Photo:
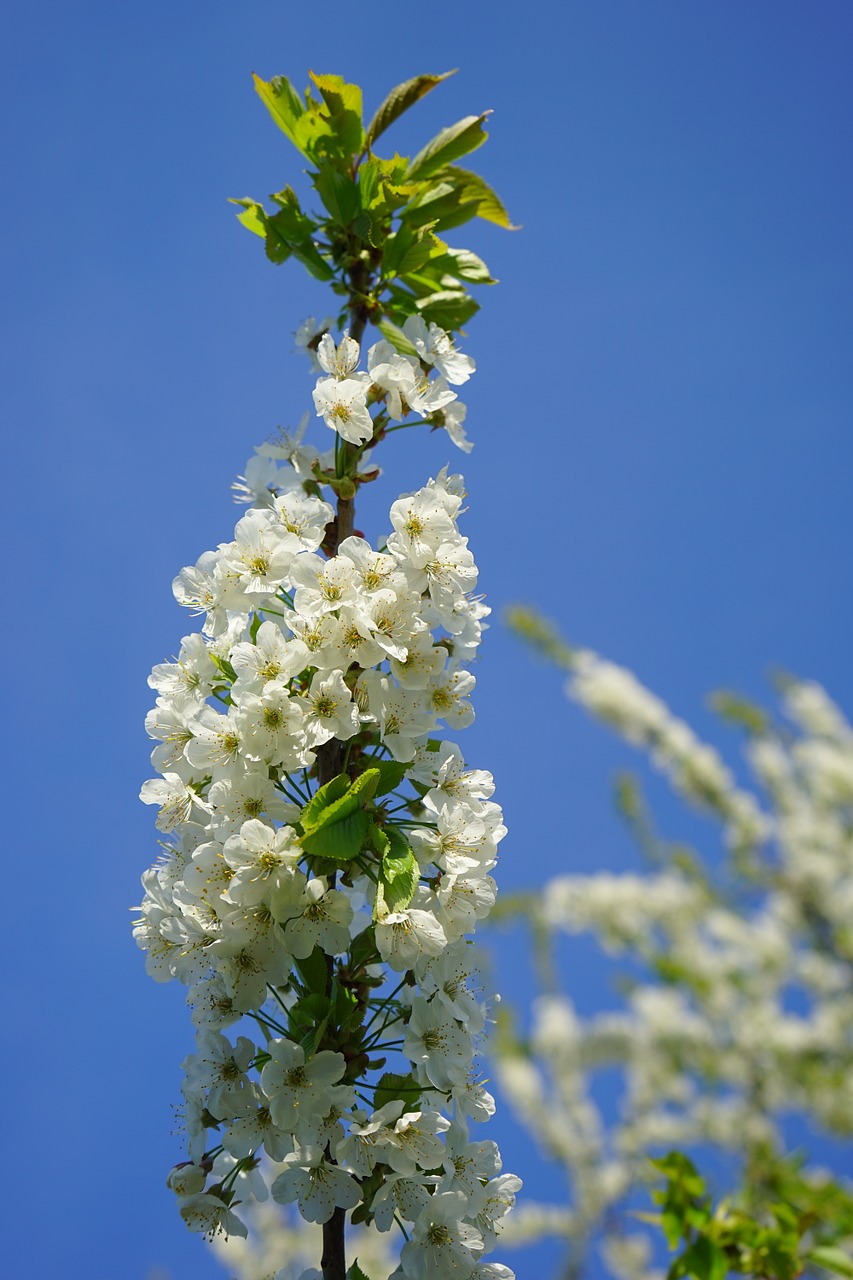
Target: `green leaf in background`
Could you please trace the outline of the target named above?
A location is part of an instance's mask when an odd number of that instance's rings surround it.
[[[726,1280],[728,1269],[725,1254],[706,1235],[699,1235],[672,1268],[670,1272],[680,1276],[691,1276],[698,1280]]]
[[[375,113],[367,130],[366,145],[370,148],[377,138],[400,116],[441,82],[454,74],[455,70],[435,75],[423,74],[404,82],[392,89]]]
[[[488,136],[483,127],[483,122],[490,113],[485,112],[478,116],[469,116],[444,129],[425,146],[411,162],[406,176],[408,180],[415,178],[424,179],[444,167],[451,164],[456,159],[473,151],[485,142]]]
[[[807,1261],[817,1265],[837,1275],[853,1278],[853,1258],[843,1250],[835,1246],[819,1246],[811,1251],[807,1256]]]
[[[402,1100],[407,1108],[414,1110],[421,1096],[421,1087],[416,1081],[411,1073],[404,1075],[393,1073],[384,1073],[377,1084],[374,1097],[374,1108],[378,1110],[389,1102],[396,1100]]]
[[[398,326],[388,319],[383,319],[378,321],[376,326],[384,338],[400,353],[414,357],[418,356],[417,350]],[[385,794],[381,790],[378,794]]]
[[[347,1271],[346,1280],[369,1280],[365,1273],[359,1265],[357,1259],[355,1259]]]

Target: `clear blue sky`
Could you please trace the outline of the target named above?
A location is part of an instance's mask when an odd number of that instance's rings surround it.
[[[325,299],[294,267],[273,268],[235,220],[227,196],[263,195],[299,178],[299,161],[252,93],[250,71],[305,81],[309,67],[359,81],[372,108],[391,85],[422,70],[462,69],[417,110],[395,140],[404,151],[464,114],[494,107],[490,141],[475,159],[525,229],[461,228],[455,240],[481,251],[499,279],[466,341],[480,368],[467,399],[475,451],[467,461],[435,437],[385,453],[386,480],[361,522],[377,533],[383,506],[447,462],[463,463],[471,496],[467,528],[492,606],[524,597],[555,616],[571,636],[634,668],[680,712],[719,740],[701,696],[721,684],[758,692],[771,662],[822,680],[851,709],[850,466],[853,183],[850,166],[852,9],[848,0],[602,0],[454,5],[233,3],[7,4],[3,16],[2,389],[13,590],[7,596],[6,984],[6,1121],[4,1274],[23,1279],[145,1280],[156,1265],[176,1280],[202,1280],[219,1272],[179,1221],[162,1179],[180,1150],[169,1119],[191,1033],[178,990],[155,988],[130,942],[128,905],[139,900],[138,876],[156,853],[151,816],[135,799],[149,766],[143,725],[149,666],[174,653],[187,624],[169,594],[173,573],[230,534],[235,515],[227,489],[254,443],[307,408],[310,384],[290,350],[294,326]],[[629,757],[559,698],[559,685],[495,625],[479,668],[478,724],[466,734],[466,755],[495,772],[512,831],[500,872],[508,887],[566,869],[628,864],[629,851],[608,810],[608,774]],[[507,1130],[507,1162],[541,1191],[544,1175]],[[571,980],[582,1005],[598,992],[594,975]]]

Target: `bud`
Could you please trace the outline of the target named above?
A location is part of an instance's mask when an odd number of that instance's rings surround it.
[[[191,1162],[184,1162],[174,1166],[170,1171],[167,1177],[167,1186],[177,1195],[181,1197],[194,1195],[203,1190],[206,1179],[204,1171],[197,1165]]]

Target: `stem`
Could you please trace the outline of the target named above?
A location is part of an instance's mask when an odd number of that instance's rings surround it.
[[[321,1265],[323,1280],[346,1280],[345,1211],[337,1206],[330,1220],[323,1224],[323,1247]],[[349,306],[351,317],[350,336],[361,343],[368,320],[368,309],[360,299],[369,291],[371,271],[367,264],[359,259],[350,272],[350,301]],[[344,743],[334,739],[319,746],[316,752],[318,783],[321,787],[340,774],[344,767]],[[341,542],[353,533],[355,508],[354,499],[338,497],[336,518],[328,532],[327,545],[330,557],[335,555]],[[357,451],[357,447],[341,440],[343,465],[342,470],[345,474]],[[327,996],[331,993],[335,964],[333,957],[327,957]],[[334,884],[334,875],[329,880]]]
[[[323,1280],[346,1280],[345,1233],[345,1210],[337,1206],[330,1220],[323,1224],[323,1248],[321,1262]]]

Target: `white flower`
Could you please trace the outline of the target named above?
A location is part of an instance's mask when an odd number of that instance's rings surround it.
[[[439,956],[448,943],[442,926],[431,912],[417,909],[407,909],[403,911],[387,914],[376,926],[375,934],[377,947],[384,960],[396,971],[401,972],[413,968],[416,960],[426,956]]]
[[[156,825],[159,830],[169,832],[189,820],[194,804],[200,804],[199,798],[191,788],[187,786],[180,776],[168,771],[161,779],[153,779],[145,782],[140,791],[140,799],[147,804],[157,804],[159,808]]]
[[[307,695],[294,699],[302,707],[304,714],[303,729],[309,746],[316,747],[333,738],[346,740],[353,736],[360,728],[359,712],[340,671],[335,671],[328,675],[318,672],[313,676]]]
[[[287,576],[294,557],[294,550],[285,537],[275,513],[266,509],[252,509],[236,525],[234,542],[224,549],[221,562],[222,571],[243,591],[253,594],[269,594],[275,592]]]
[[[299,491],[280,494],[274,501],[273,510],[285,547],[295,554],[300,551],[316,551],[323,541],[326,527],[334,517],[334,510],[328,503]]]
[[[284,1170],[275,1180],[271,1188],[274,1199],[283,1204],[298,1200],[300,1212],[308,1221],[323,1223],[330,1219],[336,1207],[351,1209],[362,1199],[360,1187],[351,1174],[325,1159],[321,1146],[299,1148],[283,1160]]]
[[[472,1059],[472,1046],[470,1036],[441,1004],[416,996],[413,1002],[411,1015],[402,1052],[413,1062],[420,1065],[430,1083],[443,1090],[449,1090],[464,1081]]]
[[[313,395],[317,415],[322,417],[328,427],[335,431],[346,441],[353,444],[367,443],[373,435],[374,423],[367,406],[367,394],[370,384],[369,376],[362,375],[355,378],[348,377],[343,379],[329,377],[318,380]]]
[[[466,1198],[459,1192],[434,1193],[415,1223],[411,1239],[402,1247],[401,1260],[403,1274],[413,1280],[433,1280],[437,1277],[451,1277],[455,1280],[467,1280],[472,1275],[477,1257],[483,1250],[483,1238],[476,1228],[463,1221],[467,1206]]]
[[[422,316],[415,315],[406,319],[403,326],[403,332],[416,349],[423,362],[436,366],[451,384],[460,385],[467,381],[475,370],[476,366],[472,358],[463,355],[454,348],[452,337],[434,323],[430,323],[428,330]]]
[[[284,1131],[293,1132],[302,1112],[324,1114],[330,1088],[340,1080],[345,1070],[345,1059],[341,1053],[325,1050],[317,1053],[306,1062],[304,1050],[286,1039],[272,1039],[267,1046],[270,1058],[261,1071],[261,1086],[269,1101],[269,1110],[275,1124]]]
[[[308,650],[300,640],[286,637],[276,622],[269,620],[262,623],[257,632],[254,643],[240,642],[233,647],[230,654],[230,662],[238,676],[233,688],[233,694],[238,700],[244,691],[260,692],[267,683],[274,682],[285,682],[302,671],[308,665],[309,657]]]
[[[350,939],[349,926],[353,916],[352,907],[346,895],[334,889],[327,888],[325,881],[315,877],[301,887],[296,878],[277,892],[272,899],[270,908],[273,915],[279,922],[284,945],[291,954],[298,958],[307,958],[317,945],[330,955],[340,954],[348,947]]]
[[[245,1238],[249,1235],[247,1228],[234,1213],[226,1202],[213,1193],[201,1193],[182,1200],[180,1207],[181,1216],[190,1230],[204,1235],[212,1239],[215,1235],[235,1235]]]
[[[199,1031],[197,1039],[197,1053],[189,1055],[182,1064],[187,1077],[187,1085],[190,1090],[209,1089],[207,1106],[213,1115],[225,1116],[236,1098],[247,1085],[247,1071],[256,1051],[253,1043],[246,1037],[239,1037],[236,1046],[232,1046],[228,1039],[217,1031]]]
[[[295,349],[309,356],[313,367],[320,368],[316,352],[321,339],[334,325],[334,317],[327,317],[319,321],[313,316],[309,316],[299,325],[294,334]]]
[[[292,879],[301,853],[292,828],[285,826],[276,830],[254,818],[243,824],[239,832],[226,840],[222,856],[233,870],[228,889],[230,900],[250,907],[270,898],[280,886]]]
[[[360,355],[359,343],[345,333],[337,348],[330,333],[324,333],[317,345],[317,360],[322,370],[340,380],[344,380],[350,377],[357,367]]]

